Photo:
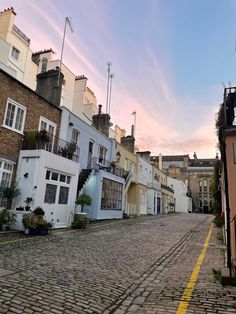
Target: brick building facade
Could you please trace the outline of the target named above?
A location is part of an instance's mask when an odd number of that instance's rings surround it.
[[[24,133],[28,131],[36,131],[40,130],[42,121],[51,122],[55,127],[54,134],[52,135],[58,136],[61,116],[61,109],[51,104],[37,94],[32,90],[2,70],[0,68],[0,151],[0,185],[5,185],[9,186],[14,180],[19,153],[21,149]]]

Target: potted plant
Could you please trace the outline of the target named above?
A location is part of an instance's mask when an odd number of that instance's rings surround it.
[[[25,228],[25,233],[31,235],[44,235],[48,234],[48,231],[52,228],[52,224],[44,219],[44,212],[42,208],[41,207],[37,207],[33,212],[27,213],[23,215],[22,222]]]
[[[27,211],[31,210],[30,209],[30,205],[29,207],[30,203],[34,200],[33,199],[32,197],[27,197],[25,201],[26,204],[25,209]]]
[[[91,205],[92,200],[90,196],[86,194],[81,194],[76,200],[75,204],[77,205],[81,205],[81,213],[83,213],[84,204],[85,205]]]
[[[14,223],[15,223],[16,219],[15,218],[15,214],[13,214],[10,210],[5,208],[6,209],[1,210],[0,213],[0,231],[3,230],[8,230],[10,229],[10,225]]]
[[[59,151],[58,151],[60,155],[69,159],[72,159],[74,154],[76,150],[76,143],[70,142],[71,143],[67,143],[64,147],[60,147]]]
[[[25,132],[24,135],[23,145],[23,149],[35,149],[37,145],[37,133],[35,132]]]
[[[67,144],[67,148],[68,156],[69,159],[73,159],[72,158],[76,150],[76,143],[72,142],[71,142]]]
[[[12,208],[11,207],[11,204],[13,199],[20,195],[20,193],[21,193],[19,188],[18,188],[17,184],[14,184],[9,187],[4,187],[2,191],[2,198],[7,200],[6,207],[8,209]]]
[[[85,229],[87,226],[89,222],[88,223],[88,218],[87,220],[84,214],[86,213],[74,213],[72,225],[72,228],[77,229]]]

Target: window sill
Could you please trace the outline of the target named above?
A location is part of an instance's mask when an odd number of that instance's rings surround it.
[[[2,127],[14,132],[20,134],[20,135],[24,135],[23,131],[20,131],[5,125],[1,125]]]

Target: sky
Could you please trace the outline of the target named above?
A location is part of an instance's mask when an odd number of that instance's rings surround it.
[[[74,33],[67,30],[63,58],[63,63],[76,75],[85,75],[88,79],[88,85],[95,93],[98,103],[103,105],[104,112],[106,107],[107,71],[107,62],[112,62],[111,71],[114,75],[112,83],[111,106],[111,122],[126,130],[126,135],[130,135],[134,117],[131,112],[136,111],[136,128],[135,132],[136,144],[140,151],[147,150],[151,151],[151,155],[168,155],[189,154],[191,158],[196,151],[198,158],[214,158],[218,151],[215,124],[216,113],[223,98],[224,86],[234,86],[236,71],[235,41],[236,37],[236,0],[230,0],[40,0],[0,0],[0,11],[12,6],[17,14],[15,23],[31,40],[31,50],[36,51],[51,48],[56,52],[55,58],[60,59],[61,48],[65,17],[71,17]]]

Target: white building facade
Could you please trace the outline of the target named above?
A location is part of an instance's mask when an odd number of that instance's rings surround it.
[[[0,67],[5,71],[35,91],[36,85],[36,76],[38,67],[32,60],[32,51],[30,48],[30,39],[14,24],[14,20],[16,15],[13,8],[10,8],[0,12]]]
[[[78,189],[79,194],[84,193],[90,195],[92,199],[92,204],[89,206],[85,206],[85,211],[89,219],[119,219],[123,217],[124,201],[124,188],[125,180],[122,172],[116,170],[112,163],[115,159],[115,140],[107,137],[95,128],[89,125],[66,108],[62,106],[62,112],[60,133],[60,137],[66,141],[73,142],[77,145],[79,150],[80,178]],[[80,209],[78,206],[78,212]]]
[[[185,213],[192,212],[192,197],[191,199],[188,195],[188,189],[186,185],[181,181],[170,177],[167,177],[167,181],[169,186],[174,190],[175,206],[175,212],[181,212]]]

